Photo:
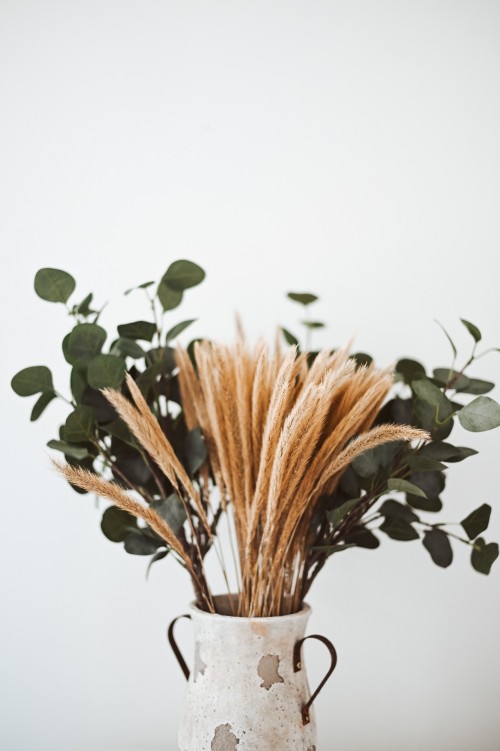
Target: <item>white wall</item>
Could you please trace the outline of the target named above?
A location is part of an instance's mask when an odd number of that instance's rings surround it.
[[[59,266],[75,274],[82,297],[91,289],[100,301],[112,300],[102,320],[109,326],[148,314],[140,298],[120,297],[127,286],[159,277],[173,259],[187,256],[205,266],[209,276],[170,320],[199,316],[193,334],[229,339],[236,308],[243,314],[249,333],[272,335],[275,321],[293,326],[296,312],[283,296],[291,288],[319,293],[317,315],[331,323],[316,344],[339,344],[356,332],[358,347],[374,353],[382,365],[401,355],[419,356],[430,366],[449,364],[447,343],[432,318],[438,318],[455,333],[464,354],[470,340],[458,321],[460,315],[481,325],[487,344],[500,346],[498,291],[500,168],[500,4],[492,1],[208,2],[87,0],[83,2],[4,0],[0,3],[2,338],[2,429],[0,433],[3,474],[0,746],[7,751],[98,751],[121,748],[174,749],[183,678],[164,642],[165,624],[192,598],[187,579],[171,562],[159,564],[145,584],[145,559],[130,557],[100,535],[98,513],[89,498],[76,495],[50,471],[45,447],[66,410],[53,404],[39,423],[28,424],[30,406],[10,393],[11,374],[29,364],[51,364],[61,389],[67,388],[67,372],[58,343],[70,325],[62,308],[37,299],[31,285],[39,266]],[[310,629],[330,635],[339,650],[339,668],[318,701],[320,749],[330,751],[493,751],[499,747],[499,563],[488,579],[472,571],[466,548],[457,544],[451,569],[438,570],[420,545],[387,541],[379,552],[353,551],[333,560],[309,598],[315,612]],[[480,455],[452,468],[441,519],[458,520],[485,501],[495,506],[488,539],[500,539],[499,433],[458,435],[455,441],[480,448]],[[325,659],[319,647],[309,647],[311,682],[319,678]],[[500,356],[490,355],[476,373],[499,380]],[[181,639],[187,650],[191,636],[187,625]]]

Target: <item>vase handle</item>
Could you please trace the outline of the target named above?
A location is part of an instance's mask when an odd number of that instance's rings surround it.
[[[190,671],[176,642],[174,636],[174,627],[177,621],[183,618],[191,620],[191,616],[188,614],[184,614],[173,619],[168,628],[167,635],[168,641],[186,679],[189,680],[190,675]]]
[[[334,646],[327,638],[321,635],[314,634],[305,637],[296,642],[293,655],[293,663],[294,672],[298,672],[302,669],[301,654],[301,649],[304,642],[308,639],[316,639],[322,642],[328,648],[331,659],[331,663],[328,671],[319,685],[306,704],[301,709],[303,726],[310,723],[310,707],[333,672],[337,663],[337,654]]]

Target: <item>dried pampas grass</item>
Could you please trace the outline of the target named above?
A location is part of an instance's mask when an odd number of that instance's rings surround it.
[[[371,427],[394,381],[391,370],[378,370],[373,364],[358,366],[345,348],[334,352],[322,350],[309,365],[307,355],[291,347],[283,353],[278,341],[272,351],[264,341],[250,348],[240,328],[235,344],[229,345],[200,341],[194,345],[194,363],[185,349],[175,349],[184,418],[188,429],[202,428],[208,452],[208,462],[201,470],[197,484],[189,477],[130,374],[126,381],[131,400],[118,391],[105,388],[104,395],[181,498],[188,518],[191,538],[189,547],[153,509],[134,500],[121,487],[83,469],[58,465],[58,470],[73,484],[103,496],[151,526],[177,554],[191,575],[201,606],[213,611],[213,602],[203,568],[203,557],[199,543],[202,534],[212,539],[214,513],[210,501],[216,486],[223,510],[231,511],[237,543],[237,576],[241,582],[238,601],[238,615],[266,617],[299,610],[310,568],[311,522],[321,497],[334,491],[344,470],[360,453],[390,441],[426,441],[430,436],[424,431],[409,426],[392,424]]]

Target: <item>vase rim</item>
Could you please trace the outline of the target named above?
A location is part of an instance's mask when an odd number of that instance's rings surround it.
[[[238,622],[250,621],[267,622],[276,622],[277,620],[294,619],[301,617],[305,617],[311,615],[311,607],[305,602],[300,610],[289,614],[273,616],[236,616],[231,614],[219,613],[213,613],[200,609],[193,600],[189,605],[189,610],[198,617],[207,617],[211,619],[219,619],[225,622],[233,621]],[[212,596],[214,600],[229,602],[229,596],[226,594]]]

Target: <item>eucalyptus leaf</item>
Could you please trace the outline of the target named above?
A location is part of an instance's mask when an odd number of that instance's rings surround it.
[[[289,345],[293,346],[297,346],[299,345],[299,341],[290,331],[283,327],[282,326],[281,330],[285,339],[285,340]]]
[[[461,409],[458,413],[458,419],[463,428],[472,432],[480,432],[490,430],[500,426],[500,405],[494,400],[486,396],[479,396]]]
[[[469,514],[461,523],[469,539],[473,540],[480,534],[486,530],[489,524],[492,507],[487,504],[484,504]]]
[[[439,385],[445,387],[457,390],[466,390],[470,382],[469,378],[460,372],[447,368],[435,368],[433,372],[434,379],[437,380]]]
[[[398,478],[389,478],[387,485],[389,491],[394,491],[408,493],[417,496],[422,497],[426,497],[426,493],[422,489],[416,485],[406,480]]]
[[[478,572],[487,575],[489,574],[493,564],[499,555],[499,547],[497,543],[491,543],[487,544],[483,538],[477,538],[474,543],[471,555],[471,562],[474,569]]]
[[[187,519],[186,511],[182,502],[178,495],[174,493],[163,499],[153,501],[151,506],[167,523],[175,534],[178,534]]]
[[[300,322],[305,326],[310,329],[315,329],[324,328],[325,326],[324,322],[304,320]]]
[[[171,264],[162,278],[161,283],[168,285],[169,288],[182,292],[199,284],[204,280],[205,276],[204,270],[196,264],[187,260],[177,260]]]
[[[111,354],[138,359],[145,357],[145,352],[141,346],[133,339],[121,337],[114,342],[109,354]]]
[[[477,454],[478,452],[472,448],[462,447],[457,447],[445,442],[431,441],[422,448],[421,453],[422,457],[427,457],[442,461],[451,462],[458,462],[470,456]]]
[[[167,343],[174,339],[178,336],[187,328],[198,319],[191,319],[179,323],[174,326],[167,332],[166,337],[166,341]]]
[[[111,506],[104,511],[101,523],[101,529],[104,535],[112,542],[123,542],[128,534],[132,531],[137,530],[137,522],[135,517],[127,512],[114,506]]]
[[[81,303],[76,306],[76,312],[81,315],[86,316],[96,312],[91,309],[90,307],[93,297],[93,293],[89,293],[82,301]]]
[[[411,386],[417,396],[431,406],[437,409],[441,412],[446,410],[447,414],[445,415],[451,414],[451,406],[449,400],[441,390],[428,379],[421,379],[416,381],[412,381]]]
[[[39,418],[46,408],[50,402],[54,400],[57,396],[54,391],[48,391],[41,394],[41,395],[35,404],[32,410],[30,420],[35,421]]]
[[[119,325],[117,328],[119,336],[128,339],[148,341],[151,342],[156,331],[156,324],[146,321],[139,320],[126,324]]]
[[[49,268],[42,268],[36,274],[34,282],[35,291],[38,296],[46,301],[60,303],[66,303],[68,299],[74,290],[76,285],[74,278],[66,272],[59,269]]]
[[[84,443],[93,437],[94,429],[94,415],[92,409],[86,406],[78,405],[73,412],[69,414],[66,420],[64,431],[65,438],[68,443]]]
[[[311,293],[304,293],[290,292],[286,295],[289,299],[302,305],[307,306],[320,299],[315,295]]]
[[[446,465],[436,459],[416,454],[410,454],[406,461],[411,470],[416,471],[427,471],[444,470],[446,469]]]
[[[25,397],[40,393],[53,391],[53,381],[50,369],[45,366],[32,366],[23,369],[14,375],[11,381],[11,386],[15,393],[20,396]]]
[[[448,536],[443,530],[435,528],[425,532],[423,540],[423,545],[429,553],[434,563],[439,566],[445,568],[451,564],[453,559],[453,553]]]
[[[127,553],[135,555],[150,555],[156,552],[158,548],[162,546],[163,543],[150,536],[139,531],[134,531],[127,534],[124,540],[124,547]]]
[[[477,344],[480,341],[482,337],[481,333],[478,327],[474,324],[467,320],[461,318],[460,320],[469,332]]]
[[[52,440],[47,443],[47,447],[61,452],[68,456],[78,460],[82,460],[90,456],[86,448],[76,446],[72,446],[61,440]]]
[[[379,513],[387,518],[403,520],[409,523],[419,521],[419,517],[414,512],[411,508],[393,499],[386,499],[379,510]]]
[[[87,363],[101,352],[102,347],[106,339],[106,333],[104,329],[98,325],[93,323],[83,323],[75,326],[69,334],[66,345],[66,358],[73,365],[78,364],[82,365]]]
[[[92,359],[89,363],[87,375],[88,382],[91,387],[95,389],[110,388],[119,388],[122,384],[125,378],[126,366],[122,358],[112,355],[101,354]]]
[[[458,392],[473,395],[481,395],[485,394],[489,392],[493,389],[495,384],[491,382],[480,379],[473,378],[469,378],[468,383],[464,386],[460,388],[456,387]]]
[[[384,522],[380,525],[379,529],[389,536],[392,539],[400,541],[409,541],[419,539],[419,535],[418,533],[411,524],[400,518],[386,518]]]
[[[426,371],[422,364],[412,359],[404,358],[398,361],[395,368],[396,372],[402,376],[405,383],[409,384],[413,381],[426,377]]]
[[[162,306],[164,311],[172,310],[178,307],[182,301],[183,297],[183,291],[171,287],[165,283],[161,282],[158,286],[157,292],[157,296]]]

